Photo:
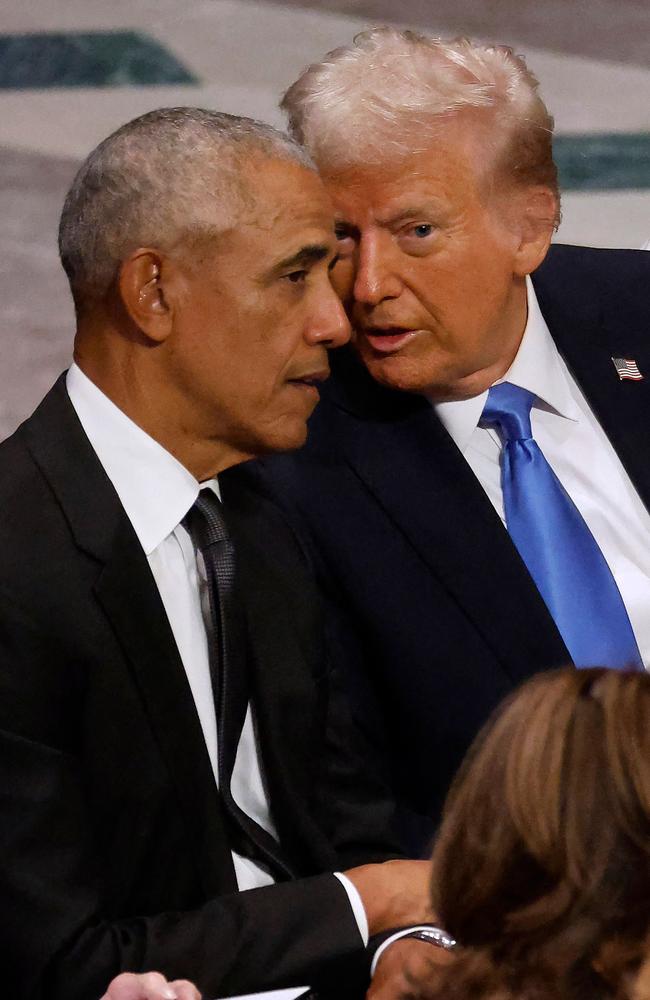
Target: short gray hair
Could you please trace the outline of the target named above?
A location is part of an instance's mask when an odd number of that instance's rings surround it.
[[[204,109],[180,107],[155,110],[128,122],[98,145],[82,165],[66,197],[59,225],[59,251],[78,311],[83,303],[104,296],[115,279],[122,261],[139,246],[151,246],[164,251],[177,245],[186,238],[204,234],[215,235],[233,222],[233,215],[249,190],[242,177],[246,164],[255,154],[274,159],[286,159],[315,170],[308,153],[287,135],[262,122]]]
[[[447,120],[470,108],[491,113],[498,169],[517,184],[541,184],[551,189],[559,202],[556,168],[552,156],[553,119],[538,93],[538,82],[521,57],[505,46],[479,44],[464,38],[450,40],[384,27],[361,32],[350,46],[338,48],[305,70],[284,96],[281,106],[288,116],[290,133],[310,151],[320,169],[328,170],[426,151]]]

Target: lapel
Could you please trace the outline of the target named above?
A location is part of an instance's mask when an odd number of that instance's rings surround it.
[[[528,676],[540,664],[559,665],[569,661],[568,652],[546,607],[492,505],[460,452],[425,399],[381,388],[345,358],[343,375],[336,380],[338,436],[349,464],[446,591],[453,596],[514,683]],[[516,595],[516,601],[509,600],[507,595]]]
[[[114,490],[85,435],[67,395],[63,375],[25,427],[31,453],[45,475],[65,515],[78,548],[99,564],[94,593],[110,626],[116,636],[140,695],[147,720],[153,731],[178,801],[178,810],[194,844],[197,868],[206,896],[236,887],[229,850],[221,821],[218,796],[198,717],[180,656],[165,611],[145,555]]]
[[[308,818],[305,802],[312,790],[310,784],[315,751],[313,724],[317,697],[314,679],[314,659],[312,623],[300,609],[304,600],[303,593],[295,593],[290,563],[277,560],[267,534],[274,527],[267,522],[258,496],[248,494],[236,474],[219,478],[236,544],[239,586],[244,598],[249,695],[253,704],[264,775],[281,844],[289,858],[302,851],[317,834]]]
[[[618,455],[646,507],[650,509],[650,301],[650,260],[642,253],[618,251],[612,252],[558,246],[552,248],[546,261],[533,277],[540,307],[556,344]],[[620,357],[634,359],[645,377],[643,381],[620,381],[611,358]],[[612,286],[612,273],[617,266],[622,272],[620,287]]]

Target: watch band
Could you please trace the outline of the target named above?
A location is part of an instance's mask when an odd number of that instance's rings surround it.
[[[442,948],[449,950],[455,947],[456,943],[455,939],[441,928],[433,927],[425,927],[414,929],[401,936],[408,938],[412,938],[424,941]]]
[[[390,945],[401,939],[409,938],[423,941],[431,945],[449,950],[456,946],[456,941],[449,933],[433,925],[418,925],[418,926],[397,930],[381,942],[374,953],[371,965],[371,977],[374,973],[378,962],[381,956]]]

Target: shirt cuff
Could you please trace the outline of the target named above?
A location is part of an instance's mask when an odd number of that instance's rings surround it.
[[[393,943],[400,939],[413,934],[413,932],[422,931],[426,932],[432,944],[438,944],[444,948],[450,948],[454,946],[456,942],[448,933],[429,924],[427,925],[416,925],[400,929],[385,939],[377,948],[374,954],[371,964],[370,973],[371,977],[374,976],[379,959],[386,949]]]
[[[362,939],[364,947],[367,947],[369,939],[369,930],[366,912],[360,895],[355,885],[344,874],[337,872],[333,872],[334,876],[339,880],[346,892]]]

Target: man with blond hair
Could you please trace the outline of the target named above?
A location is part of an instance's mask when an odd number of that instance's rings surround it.
[[[639,668],[650,662],[650,479],[647,457],[650,446],[650,261],[645,253],[548,246],[559,219],[559,193],[552,151],[553,121],[523,60],[504,47],[438,39],[386,28],[363,33],[304,72],[283,98],[292,132],[314,157],[335,207],[340,259],[333,273],[354,325],[353,344],[332,356],[334,375],[311,422],[308,444],[301,453],[264,462],[265,485],[284,503],[309,546],[328,608],[329,629],[345,663],[358,714],[375,746],[375,758],[400,797],[413,844],[423,851],[451,777],[474,734],[498,699],[531,673],[569,662]]]

